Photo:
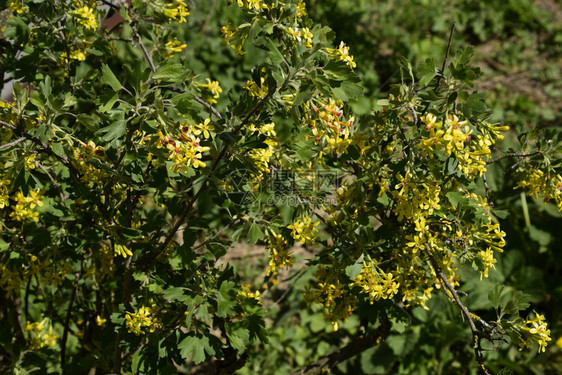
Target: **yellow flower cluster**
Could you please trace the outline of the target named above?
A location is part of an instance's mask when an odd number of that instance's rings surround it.
[[[173,41],[168,41],[165,45],[165,49],[162,53],[162,54],[165,59],[169,59],[173,57],[175,53],[181,53],[187,46],[187,44],[183,43],[182,43],[178,40],[171,40]]]
[[[95,9],[84,5],[79,7],[79,8],[75,10],[70,12],[71,16],[77,20],[77,22],[84,26],[86,28],[91,30],[95,30],[99,27],[96,18]]]
[[[126,326],[128,327],[128,331],[137,335],[142,335],[146,333],[145,330],[148,329],[148,332],[153,332],[162,325],[158,318],[154,317],[153,307],[141,306],[138,311],[132,313],[130,312],[126,312]]]
[[[19,295],[22,278],[20,272],[12,270],[4,264],[0,264],[0,288],[5,291],[8,297],[16,296]]]
[[[168,2],[165,9],[162,13],[171,21],[176,21],[179,23],[183,23],[187,22],[186,17],[190,15],[186,4],[184,0],[173,0],[175,1]]]
[[[356,63],[354,62],[354,58],[353,56],[349,54],[349,47],[342,41],[341,41],[339,46],[335,49],[331,49],[327,48],[326,50],[330,56],[338,60],[343,61],[352,69],[356,67]]]
[[[309,216],[305,216],[302,220],[297,220],[292,224],[287,226],[287,228],[292,230],[291,235],[294,239],[304,245],[312,244],[317,241],[318,237],[317,236],[318,231],[315,227],[321,222],[313,222]]]
[[[16,192],[14,199],[16,203],[10,215],[13,219],[21,222],[38,221],[39,213],[33,210],[36,206],[41,206],[44,204],[41,200],[44,196],[38,191],[29,191],[29,195],[25,195],[21,192]]]
[[[208,139],[211,135],[209,131],[214,130],[214,127],[210,123],[210,119],[206,119],[203,123],[195,125],[185,125],[181,126],[181,133],[176,140],[170,136],[165,136],[160,130],[158,133],[157,147],[161,148],[164,147],[168,150],[168,158],[175,164],[170,168],[176,172],[183,171],[187,171],[190,166],[194,168],[203,168],[207,165],[201,160],[203,152],[209,151],[211,147],[205,146],[201,146],[201,141],[198,135],[203,135],[204,139]]]
[[[261,9],[268,9],[268,7],[263,0],[229,0],[231,4],[232,3],[236,2],[237,3],[239,7],[257,11]]]
[[[27,5],[25,5],[23,0],[10,0],[7,5],[8,10],[20,14],[29,12],[29,9]]]
[[[258,85],[253,79],[246,82],[244,89],[248,90],[249,94],[253,97],[260,99],[265,98],[268,94],[269,90],[267,85],[265,81],[266,77],[265,74],[260,76],[260,85]],[[261,74],[262,73],[265,73],[265,68],[262,68]]]
[[[411,170],[407,169],[403,176],[398,173],[396,177],[399,183],[395,185],[395,189],[392,193],[396,203],[394,211],[398,216],[398,220],[402,221],[404,218],[414,223],[416,231],[421,232],[427,230],[426,219],[429,215],[433,215],[434,211],[441,209],[440,200],[441,187],[437,182],[430,179],[424,178],[424,176],[414,176]]]
[[[81,180],[86,185],[91,188],[101,183],[104,179],[108,177],[108,173],[95,167],[92,162],[105,162],[104,150],[102,146],[97,146],[93,141],[89,141],[87,144],[79,140],[79,147],[73,147],[74,155],[74,159],[73,164],[77,170],[78,170],[82,173]]]
[[[25,332],[27,336],[29,348],[31,350],[37,350],[42,348],[46,346],[50,346],[52,347],[56,346],[56,341],[59,337],[53,333],[52,326],[47,318],[45,318],[40,322],[36,322],[30,323],[28,320],[25,327]]]
[[[79,61],[85,61],[87,56],[87,53],[85,49],[74,49],[70,51],[70,59],[76,60]],[[63,64],[66,64],[68,60],[68,55],[66,51],[61,54],[61,60]]]
[[[522,335],[522,339],[519,343],[519,350],[523,349],[530,346],[533,341],[538,343],[539,347],[538,352],[544,352],[548,341],[551,341],[550,334],[550,330],[547,329],[547,323],[544,316],[534,312],[536,317],[533,319],[528,319],[522,324],[518,326],[519,329]]]
[[[114,252],[115,256],[121,256],[124,258],[126,258],[133,255],[131,251],[127,248],[127,246],[120,244],[115,244],[114,247]]]
[[[248,35],[244,31],[239,28],[233,28],[228,20],[226,25],[221,28],[221,32],[225,39],[225,43],[235,50],[235,52],[241,55],[245,54],[246,52],[242,50],[242,48],[246,40]]]
[[[3,179],[0,179],[0,209],[8,206],[9,204],[9,194],[8,185],[9,187],[11,181],[6,179],[1,178]]]
[[[328,267],[324,265],[319,265],[315,275],[317,282],[315,288],[307,287],[304,294],[304,300],[308,303],[318,303],[323,305],[323,311],[324,319],[332,323],[334,331],[337,331],[339,327],[338,320],[347,320],[356,308],[356,300],[354,296],[347,294],[346,285],[341,281],[347,279],[340,267]]]
[[[311,108],[314,113],[319,120],[319,122],[314,119],[307,113],[305,113],[305,124],[312,130],[312,137],[317,144],[324,140],[326,142],[322,153],[332,153],[341,154],[347,152],[347,148],[351,143],[352,139],[350,137],[355,120],[353,116],[346,120],[344,114],[342,107],[343,103],[340,101],[336,101],[330,98],[328,101],[323,101],[317,106],[311,103],[305,103],[305,110]]]
[[[34,276],[38,278],[42,284],[55,286],[56,287],[60,286],[65,279],[67,274],[70,269],[70,263],[65,263],[59,270],[51,260],[47,258],[41,261],[37,256],[33,255],[30,260],[30,267],[24,271],[24,279],[27,280]]]
[[[281,234],[278,234],[271,230],[271,234],[268,240],[268,244],[266,248],[270,252],[269,257],[269,265],[267,271],[268,276],[272,274],[275,276],[278,275],[280,269],[288,269],[292,266],[294,261],[294,257],[288,248],[285,240]]]
[[[386,273],[382,270],[373,262],[363,262],[363,267],[359,274],[353,283],[350,284],[350,287],[360,287],[361,292],[369,295],[370,304],[381,299],[389,299],[394,297],[394,295],[398,293],[400,283],[399,285],[396,278],[390,273]]]
[[[314,36],[308,27],[301,28],[297,25],[285,28],[287,32],[291,37],[292,39],[299,43],[304,41],[305,48],[312,48],[312,40]]]
[[[554,199],[559,210],[562,211],[562,175],[553,173],[545,173],[539,169],[535,169],[525,172],[523,179],[518,182],[516,187],[518,187],[526,190],[530,196],[534,198],[543,197],[544,201],[547,202]]]
[[[433,158],[436,151],[443,150],[448,156],[454,154],[459,163],[458,168],[463,174],[470,178],[481,176],[486,170],[486,159],[490,157],[491,152],[490,147],[494,145],[496,139],[501,139],[504,137],[498,132],[507,130],[509,128],[502,126],[495,126],[485,123],[482,124],[481,134],[474,134],[467,121],[460,121],[456,115],[450,114],[446,119],[444,124],[438,121],[436,115],[430,114],[420,117],[425,125],[423,128],[425,132],[417,146],[423,155]]]
[[[267,137],[263,142],[268,146],[264,148],[257,148],[250,150],[248,154],[251,159],[253,159],[255,166],[259,172],[255,177],[262,178],[264,173],[270,172],[269,165],[271,159],[274,155],[276,147],[278,146],[278,142],[276,138],[275,123],[271,122],[272,123],[265,124],[258,128],[251,124],[248,129],[252,133],[256,132]]]
[[[204,89],[203,98],[207,103],[212,104],[216,104],[221,92],[223,91],[218,81],[213,81],[206,77],[207,83],[205,84],[197,84],[199,87]]]
[[[251,298],[256,299],[258,302],[260,297],[260,292],[261,291],[257,290],[254,292],[251,291],[251,286],[248,284],[243,284],[240,289],[238,293],[238,297],[242,299],[247,299]]]

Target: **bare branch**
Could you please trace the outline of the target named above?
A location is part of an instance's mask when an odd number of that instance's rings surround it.
[[[541,153],[540,151],[538,151],[531,153],[527,154],[513,153],[509,153],[495,159],[487,161],[486,164],[488,165],[499,161],[507,158],[514,157],[521,159],[526,159],[524,158],[532,157]]]
[[[383,317],[378,328],[374,332],[367,336],[357,338],[347,345],[326,356],[298,371],[292,373],[292,375],[313,375],[325,373],[325,370],[335,367],[336,365],[357,355],[384,341],[388,336],[390,332],[390,321],[385,317]]]
[[[448,293],[448,295],[458,307],[460,309],[463,316],[468,321],[472,334],[472,342],[477,362],[485,375],[491,375],[491,374],[483,363],[481,343],[481,337],[482,333],[478,330],[472,318],[472,315],[466,307],[461,301],[456,291],[449,281],[446,275],[441,270],[428,244],[426,242],[425,246],[430,262],[437,276],[443,284]]]
[[[16,145],[26,140],[28,138],[22,137],[6,144],[0,146],[0,150],[2,150],[7,149]]]

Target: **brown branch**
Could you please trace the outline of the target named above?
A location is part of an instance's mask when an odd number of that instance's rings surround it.
[[[477,362],[482,371],[486,375],[491,375],[491,374],[484,364],[483,361],[481,343],[481,337],[482,333],[478,330],[472,318],[471,314],[464,304],[461,301],[456,290],[454,288],[450,283],[446,275],[441,270],[428,244],[426,242],[425,247],[429,260],[437,276],[443,284],[449,293],[448,295],[458,307],[461,311],[461,312],[468,322],[472,333],[472,343]]]
[[[314,375],[324,373],[324,370],[332,368],[338,364],[355,356],[358,355],[385,340],[389,336],[391,326],[388,318],[383,317],[378,328],[374,332],[367,336],[356,338],[350,343],[344,347],[339,349],[332,353],[323,357],[317,361],[309,365],[302,369],[292,373],[292,375]]]
[[[456,25],[456,22],[454,22],[451,27],[445,56],[443,60],[441,71],[441,74],[438,76],[434,90],[435,93],[439,87],[440,82],[443,75],[446,67],[446,63],[449,56],[450,50],[451,44],[452,46],[452,41]]]
[[[153,60],[145,46],[143,42],[142,43],[142,38],[137,32],[135,36],[136,36],[138,44],[139,44],[144,54],[150,65],[152,72],[156,72],[156,68],[154,64]]]
[[[222,117],[220,113],[210,104],[201,98],[195,95],[194,100],[197,102],[202,105],[206,108],[217,117],[220,119],[222,119]]]
[[[507,158],[514,157],[521,159],[527,158],[528,157],[532,157],[541,153],[541,151],[537,151],[529,154],[511,153],[509,153],[495,159],[487,161],[486,164],[487,165],[500,161]]]
[[[16,145],[28,139],[24,137],[21,137],[13,141],[0,146],[0,150],[2,150],[7,149]]]

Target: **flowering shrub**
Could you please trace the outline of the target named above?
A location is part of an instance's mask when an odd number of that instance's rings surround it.
[[[304,1],[231,1],[227,9],[232,18],[210,33],[204,14],[184,1],[17,1],[7,1],[6,26],[1,30],[3,67],[13,82],[13,100],[0,101],[0,301],[0,317],[8,323],[0,332],[0,369],[23,374],[37,367],[46,373],[79,373],[93,371],[120,373],[171,373],[181,366],[195,371],[200,363],[213,363],[219,373],[231,373],[247,365],[257,346],[266,344],[272,335],[265,322],[267,290],[278,283],[280,274],[296,265],[295,246],[305,246],[312,255],[304,266],[312,276],[301,294],[311,311],[317,308],[334,333],[356,316],[362,331],[353,349],[355,355],[383,342],[395,328],[406,325],[414,309],[430,310],[430,300],[440,294],[459,311],[471,333],[475,362],[487,374],[485,351],[508,342],[522,349],[532,346],[543,352],[551,338],[545,317],[537,312],[527,315],[528,298],[514,289],[497,286],[489,295],[497,318],[481,319],[461,295],[461,270],[472,267],[480,279],[489,277],[506,243],[500,220],[506,216],[493,205],[494,192],[485,179],[491,165],[508,158],[521,160],[513,174],[519,179],[514,187],[526,189],[531,196],[562,203],[558,134],[543,143],[530,136],[523,150],[505,150],[502,143],[509,126],[491,123],[481,97],[470,89],[481,71],[470,65],[471,48],[458,51],[446,71],[429,62],[416,70],[403,58],[401,83],[394,86],[375,111],[356,117],[348,103],[363,94],[350,45],[334,40],[333,32],[309,19]],[[218,47],[230,64],[248,63],[235,79],[222,84],[215,71],[199,66],[185,33],[225,42]],[[224,258],[235,240],[263,244],[263,284],[249,285]],[[330,356],[326,362],[296,364],[304,369],[331,367],[350,357]],[[286,196],[297,197],[288,205]]]

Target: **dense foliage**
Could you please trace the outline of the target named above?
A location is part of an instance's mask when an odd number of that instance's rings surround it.
[[[560,312],[562,293],[559,256],[562,191],[560,113],[542,110],[532,96],[508,101],[505,86],[478,86],[485,67],[474,63],[474,51],[496,36],[504,49],[515,43],[510,36],[538,39],[526,47],[546,54],[549,63],[537,67],[546,82],[558,73],[560,30],[540,6],[532,2],[447,3],[440,1],[388,2],[236,0],[231,2],[2,0],[0,47],[5,84],[13,84],[13,99],[0,101],[0,320],[0,371],[10,373],[258,373],[317,373],[329,368],[336,373],[556,373],[562,371]],[[541,99],[555,101],[561,84],[554,81]],[[490,64],[509,64],[509,54],[500,51]],[[244,258],[244,244],[254,244],[252,258]]]

